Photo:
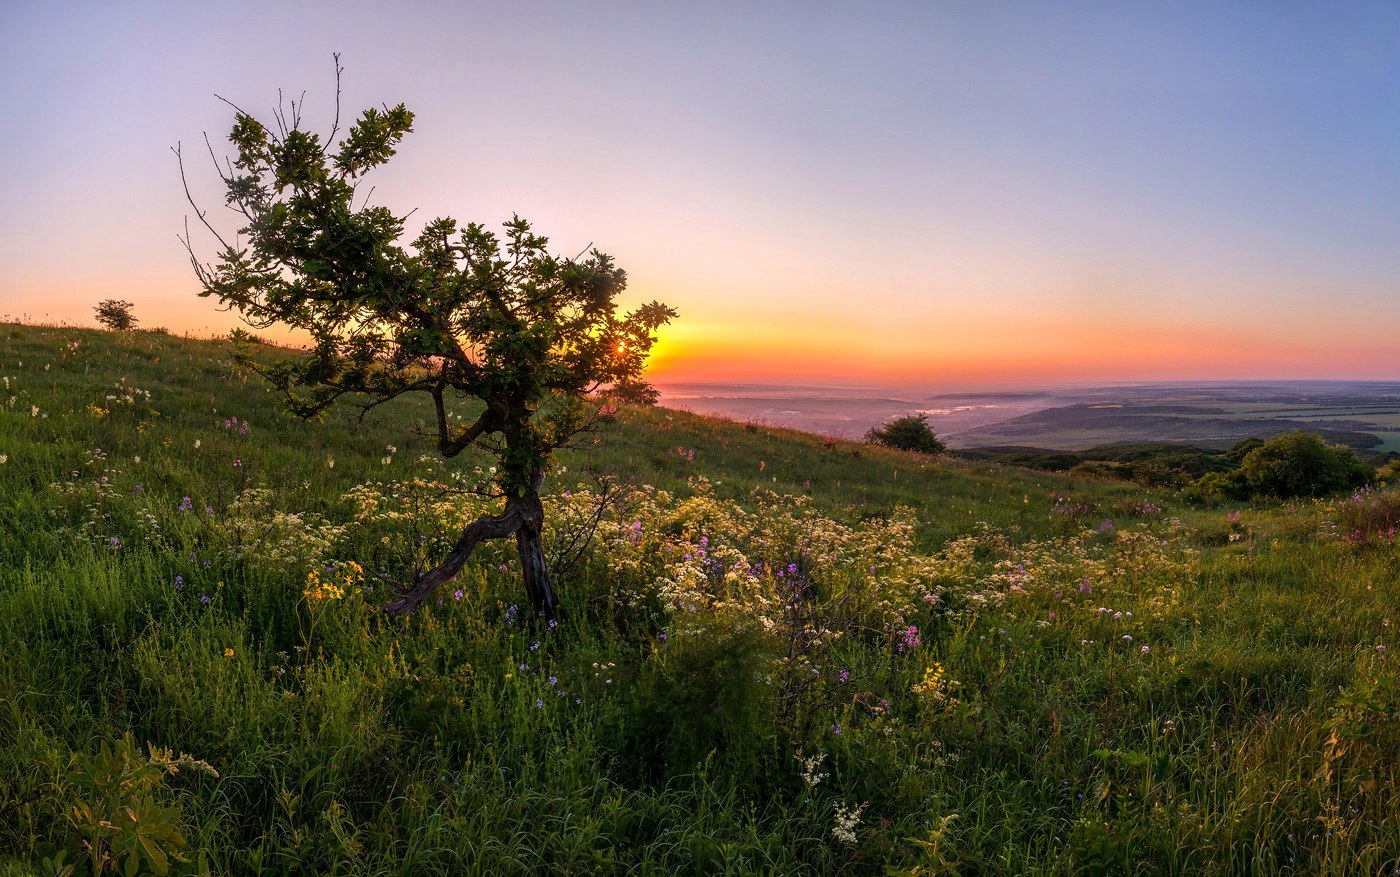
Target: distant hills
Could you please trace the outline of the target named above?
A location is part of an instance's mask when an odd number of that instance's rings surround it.
[[[936,432],[955,448],[1018,446],[1073,452],[1107,444],[1165,441],[1221,449],[1249,437],[1267,437],[1300,428],[1318,432],[1330,441],[1373,452],[1400,452],[1400,382],[1303,381],[1232,383],[1193,385],[1172,383],[1060,389],[1042,392],[967,393],[927,395],[891,393],[864,388],[745,387],[741,385],[663,387],[663,405],[837,436],[858,437],[871,427],[907,413],[926,412]]]

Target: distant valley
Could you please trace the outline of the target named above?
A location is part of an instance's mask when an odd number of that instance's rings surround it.
[[[1075,387],[1023,392],[924,394],[863,387],[812,387],[723,384],[661,385],[663,406],[843,437],[860,437],[870,427],[909,413],[926,413],[934,430],[954,448],[1011,446],[1066,450],[1080,450],[1110,443],[1168,441],[1219,449],[1254,435],[1262,438],[1300,428],[1321,433],[1330,440],[1373,452],[1400,452],[1400,382],[1305,381],[1192,384],[1165,383],[1098,387]]]

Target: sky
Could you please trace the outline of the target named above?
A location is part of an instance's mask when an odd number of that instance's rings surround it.
[[[92,305],[108,297],[129,299],[143,325],[201,334],[225,333],[239,321],[202,297],[177,235],[189,215],[171,145],[199,157],[205,132],[222,155],[233,112],[216,94],[266,119],[282,93],[304,97],[308,126],[328,130],[336,94],[332,53],[341,53],[344,111],[403,102],[416,114],[415,128],[391,163],[370,177],[374,202],[423,221],[438,216],[495,224],[521,214],[563,254],[598,246],[629,272],[625,305],[659,298],[681,313],[653,351],[655,381],[807,383],[951,390],[1117,381],[1400,377],[1400,6],[1393,3],[1192,2],[628,3],[267,3],[75,3],[0,4],[0,100],[8,116],[0,143],[0,318],[93,325]],[[195,194],[221,228],[237,230],[206,156],[187,168]]]

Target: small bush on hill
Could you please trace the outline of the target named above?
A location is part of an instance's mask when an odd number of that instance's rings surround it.
[[[945,453],[947,449],[946,444],[935,435],[928,423],[927,414],[902,416],[880,427],[870,429],[865,437],[868,441],[896,449],[933,454]]]
[[[100,302],[94,309],[99,323],[106,328],[115,331],[127,331],[133,329],[137,324],[137,320],[132,313],[133,303],[123,300],[110,299]]]
[[[257,335],[239,327],[237,327],[229,331],[228,340],[237,345],[261,345],[267,343],[264,339]]]

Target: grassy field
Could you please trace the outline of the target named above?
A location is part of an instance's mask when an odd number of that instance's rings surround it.
[[[233,366],[227,343],[0,324],[0,873],[583,874],[1400,874],[1400,681],[1392,665],[1400,601],[1395,492],[1383,489],[1311,504],[1203,507],[1128,484],[915,456],[658,409],[630,412],[563,458],[549,485],[557,551],[565,612],[556,626],[529,617],[512,553],[492,544],[419,614],[390,620],[377,608],[484,506],[470,490],[485,459],[439,460],[415,429],[425,409],[386,405],[360,425],[344,413],[307,425],[285,416],[258,380]],[[593,503],[606,484],[620,485],[582,553]]]

